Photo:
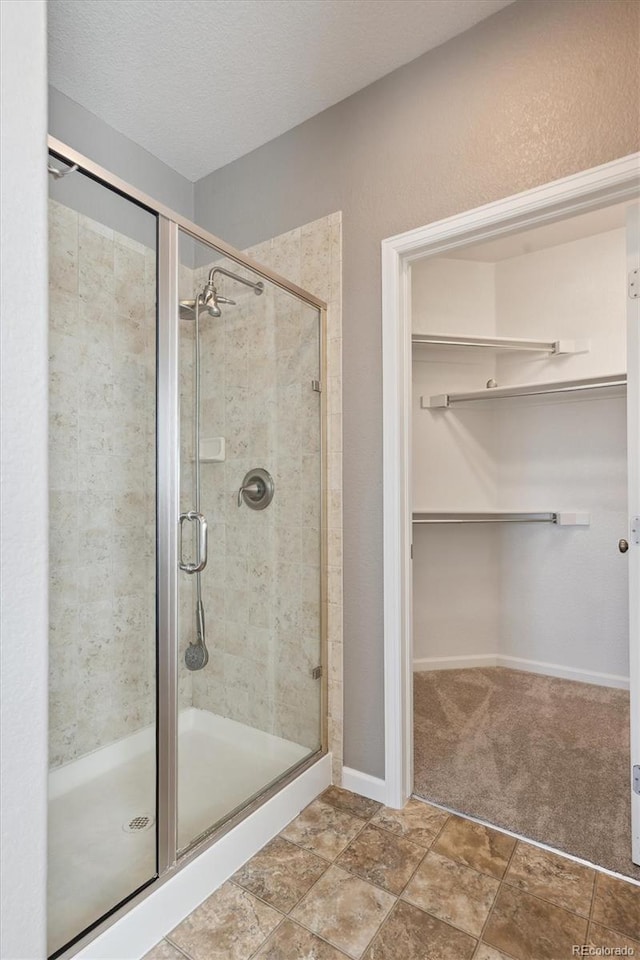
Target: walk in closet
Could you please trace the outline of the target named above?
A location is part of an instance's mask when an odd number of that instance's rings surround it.
[[[412,431],[414,731],[415,793],[423,797],[640,879],[640,869],[631,862],[629,802],[629,676],[626,374],[627,272],[626,235],[627,204],[620,204],[413,262],[412,267]]]

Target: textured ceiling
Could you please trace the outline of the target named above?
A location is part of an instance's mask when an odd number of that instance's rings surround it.
[[[512,2],[508,0],[90,0],[49,0],[49,78],[52,85],[193,181],[247,153],[459,33]]]

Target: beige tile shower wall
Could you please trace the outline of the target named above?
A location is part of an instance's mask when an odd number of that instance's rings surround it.
[[[50,200],[50,652],[50,765],[57,766],[130,734],[153,721],[155,705],[155,252],[56,202]]]
[[[221,283],[222,292],[237,301],[237,306],[223,308],[223,322],[203,322],[202,436],[226,436],[227,462],[202,465],[203,506],[211,521],[210,560],[203,581],[210,652],[209,666],[193,676],[193,704],[309,746],[316,745],[320,719],[319,684],[309,676],[318,659],[320,557],[319,552],[320,505],[319,464],[319,396],[310,389],[310,380],[318,376],[317,316],[315,311],[269,284],[260,298],[250,290]],[[328,302],[327,400],[328,404],[328,630],[329,742],[338,782],[342,765],[342,548],[341,309],[341,214],[337,213],[247,250],[247,254]],[[262,513],[238,510],[234,497],[245,471],[264,462],[273,466],[278,491],[271,508]],[[196,285],[202,285],[209,268],[196,270]]]

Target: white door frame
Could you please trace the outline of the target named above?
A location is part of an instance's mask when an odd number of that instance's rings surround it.
[[[628,476],[628,507],[630,519],[628,558],[629,562],[630,596],[629,625],[630,637],[640,638],[640,396],[640,259],[640,205],[635,203],[628,212],[627,225],[627,269],[630,278],[634,270],[636,279],[633,288],[634,298],[630,294],[627,299],[627,351],[629,362],[627,393]],[[640,775],[640,641],[630,644],[630,668],[631,716],[636,718],[636,723],[631,725],[631,749],[632,765],[637,764]],[[635,788],[632,781],[632,831],[633,861],[640,865],[640,786]]]
[[[411,317],[410,262],[454,248],[473,240],[487,240],[510,232],[611,203],[635,199],[640,193],[640,152],[387,239],[382,241],[382,335],[383,361],[384,664],[385,724],[385,793],[387,805],[400,809],[413,792],[412,676],[411,489]],[[640,637],[634,637],[632,667],[638,674],[630,686],[640,691]]]

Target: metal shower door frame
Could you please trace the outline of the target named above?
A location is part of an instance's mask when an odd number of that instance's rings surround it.
[[[132,186],[54,137],[48,136],[49,153],[157,217],[157,416],[156,433],[157,477],[157,709],[157,875],[143,890],[133,894],[123,905],[74,942],[60,957],[69,957],[101,933],[232,828],[328,751],[327,636],[327,367],[327,304],[323,301]],[[179,857],[177,846],[178,738],[178,547],[180,456],[178,275],[179,271],[179,234],[195,239],[320,311],[320,379],[325,388],[320,394],[321,544],[320,606],[321,700],[321,746],[235,815],[210,832],[198,845]]]

